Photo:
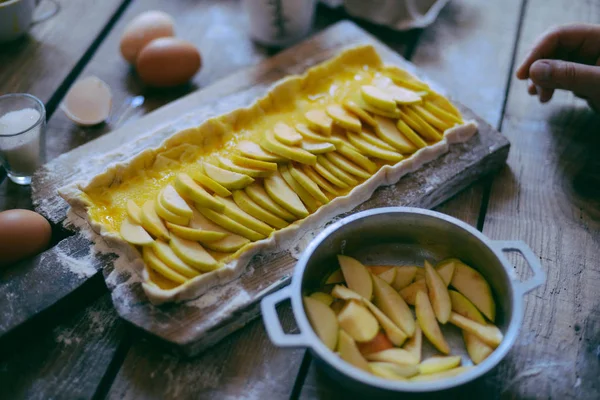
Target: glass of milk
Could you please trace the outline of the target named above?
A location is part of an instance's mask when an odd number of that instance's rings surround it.
[[[44,158],[44,145],[43,145],[46,122],[45,108],[43,103],[37,98],[28,94],[9,94],[0,97],[0,164],[6,169],[8,177],[14,182],[21,185],[29,185],[34,171],[43,164]]]

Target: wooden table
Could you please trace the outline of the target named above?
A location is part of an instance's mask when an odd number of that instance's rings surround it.
[[[600,163],[596,154],[600,146],[600,119],[569,93],[557,93],[550,104],[542,105],[527,95],[524,83],[514,79],[514,69],[536,37],[552,25],[574,21],[600,23],[600,4],[592,1],[543,0],[506,0],[502,2],[454,0],[444,9],[435,24],[422,31],[399,33],[361,22],[366,29],[420,67],[429,76],[507,136],[513,143],[507,166],[498,176],[485,179],[438,208],[471,224],[493,239],[522,239],[540,256],[549,278],[544,286],[525,298],[525,322],[515,346],[500,366],[479,380],[444,395],[453,398],[568,398],[588,399],[600,398],[600,299],[597,288],[600,283]],[[182,359],[170,354],[117,317],[99,274],[82,292],[57,305],[0,343],[0,398],[241,398],[262,399],[293,398],[354,398],[357,394],[346,391],[317,368],[308,351],[279,349],[270,344],[260,320],[256,320],[194,359]],[[145,95],[145,113],[272,55],[273,51],[252,43],[246,35],[240,4],[232,0],[161,2],[157,0],[109,0],[98,2],[60,0],[60,14],[33,28],[29,37],[0,49],[0,94],[19,91],[32,93],[45,101],[48,112],[47,156],[51,159],[106,132],[108,128],[79,129],[56,108],[76,78],[94,74],[110,84],[117,107],[129,96]],[[118,41],[125,24],[141,11],[160,8],[175,16],[179,36],[197,43],[205,58],[205,66],[190,85],[175,91],[152,91],[145,89],[118,54]],[[0,210],[31,207],[30,190],[5,181],[0,184]],[[347,17],[343,13],[319,6],[316,31]],[[296,329],[289,305],[279,308],[286,329]],[[514,258],[517,272],[526,278],[526,270],[520,259]],[[11,299],[1,299],[0,307],[11,307]],[[62,237],[60,229],[56,229],[56,241]]]

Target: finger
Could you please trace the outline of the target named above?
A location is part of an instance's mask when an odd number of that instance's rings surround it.
[[[532,65],[530,71],[530,78],[535,84],[543,88],[554,89],[563,89],[579,93],[587,93],[600,87],[600,67],[581,64],[557,60],[539,60]]]
[[[551,100],[552,97],[555,89],[541,88],[541,86],[538,90],[539,98],[540,103],[545,103]]]
[[[582,46],[588,42],[595,43],[597,46],[597,41],[592,39],[597,38],[600,33],[600,26],[589,24],[581,24],[577,24],[563,25],[555,28],[544,34],[538,39],[516,72],[517,79],[525,79],[529,77],[531,65],[537,60],[547,58],[557,58],[557,54],[561,52],[571,52],[588,46]],[[590,48],[589,51],[594,51]]]
[[[528,84],[528,93],[531,95],[537,95],[538,93],[535,84],[533,82],[529,81]]]

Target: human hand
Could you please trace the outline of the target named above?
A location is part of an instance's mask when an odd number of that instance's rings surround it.
[[[586,100],[593,109],[600,112],[600,25],[574,24],[558,26],[542,36],[536,43],[516,72],[517,79],[530,79],[528,91],[531,95],[538,95],[540,102],[545,103],[551,99],[555,89],[562,89],[571,91],[577,96]]]

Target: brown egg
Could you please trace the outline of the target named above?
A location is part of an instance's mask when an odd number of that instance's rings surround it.
[[[157,38],[164,37],[170,37],[174,36],[174,19],[169,15],[161,11],[152,10],[143,13],[134,18],[126,27],[121,39],[120,46],[120,50],[123,56],[129,63],[134,64],[139,53],[149,42]]]
[[[199,52],[193,44],[189,42],[175,38],[160,38],[152,41],[142,49],[137,59],[136,66],[139,77],[148,85],[156,87],[167,87],[180,85],[190,80],[201,67],[201,57]]]
[[[21,209],[15,209],[2,212],[0,212],[0,267],[12,264],[19,260],[33,256],[46,249],[51,239],[51,229],[50,225],[46,219],[33,211]]]

